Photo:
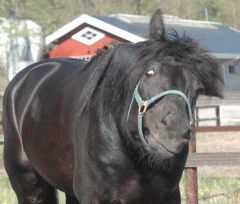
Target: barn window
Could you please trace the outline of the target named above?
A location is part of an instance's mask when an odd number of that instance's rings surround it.
[[[230,65],[229,68],[229,73],[232,74],[240,74],[240,65],[238,64],[234,64],[236,65]]]
[[[81,35],[81,37],[85,38],[89,40],[92,40],[93,38],[97,36],[98,35],[89,31],[87,31],[87,32]]]
[[[98,31],[88,27],[87,27],[85,28],[72,36],[73,39],[78,41],[87,45],[91,45],[103,38],[106,35]]]

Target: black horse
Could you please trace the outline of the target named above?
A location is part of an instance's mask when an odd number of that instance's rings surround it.
[[[150,28],[150,40],[134,44],[114,44],[112,48],[106,51],[99,51],[89,63],[80,60],[63,58],[46,60],[32,65],[20,72],[10,83],[4,94],[4,132],[5,136],[4,157],[5,166],[13,188],[21,204],[30,203],[57,203],[56,188],[65,192],[67,203],[95,204],[172,204],[181,202],[179,187],[179,182],[183,172],[188,153],[188,143],[191,137],[192,129],[191,124],[193,111],[198,95],[221,96],[223,81],[218,63],[192,40],[184,36],[180,37],[176,34],[166,35],[161,15],[161,10],[157,10],[151,19]]]

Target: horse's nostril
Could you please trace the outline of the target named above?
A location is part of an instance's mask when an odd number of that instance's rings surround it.
[[[162,122],[163,125],[168,126],[169,124],[169,117],[168,117],[171,113],[171,111],[168,111],[166,115],[164,117],[161,122]]]
[[[161,121],[163,125],[167,126],[167,122],[165,118]]]
[[[183,139],[185,139],[189,141],[191,138],[192,134],[192,130],[190,129],[186,131],[183,136]]]

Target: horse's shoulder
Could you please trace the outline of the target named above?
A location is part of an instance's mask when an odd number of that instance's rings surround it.
[[[74,75],[75,73],[82,72],[87,62],[80,60],[68,58],[58,58],[54,59],[44,60],[33,64],[20,71],[9,84],[8,89],[12,90],[15,88],[13,87],[18,87],[18,90],[24,86],[26,87],[27,85],[31,87],[35,87],[39,85],[43,85],[46,81],[50,81],[51,78],[55,81],[51,81],[55,83],[56,83],[56,79],[58,83],[64,83],[64,79],[68,79],[69,77]]]

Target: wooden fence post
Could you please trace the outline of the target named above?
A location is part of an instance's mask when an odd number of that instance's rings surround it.
[[[185,188],[186,200],[186,204],[198,204],[198,194],[197,177],[197,168],[193,167],[194,168],[185,168]],[[196,153],[196,140],[194,126],[193,129],[193,134],[189,144],[189,153]]]

